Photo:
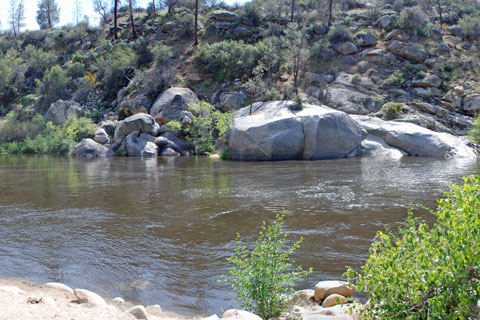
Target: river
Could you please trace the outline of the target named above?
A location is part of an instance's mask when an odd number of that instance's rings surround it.
[[[286,214],[286,227],[292,239],[305,238],[301,247],[295,254],[298,264],[314,268],[314,272],[299,284],[298,288],[312,288],[317,281],[340,278],[347,265],[359,268],[368,256],[368,249],[376,232],[387,226],[395,229],[406,217],[409,203],[420,203],[434,208],[436,199],[451,182],[460,183],[462,176],[479,172],[480,162],[473,160],[448,160],[409,157],[398,160],[362,158],[308,162],[228,162],[197,158],[123,158],[86,160],[47,156],[14,156],[0,155],[0,277],[26,279],[40,284],[49,281],[58,281],[73,287],[89,289],[108,297],[119,296],[146,305],[159,303],[164,309],[186,315],[212,314],[235,304],[227,283],[216,282],[229,268],[226,258],[232,254],[237,232],[247,244],[253,244],[262,220],[271,221],[277,212],[284,209]]]

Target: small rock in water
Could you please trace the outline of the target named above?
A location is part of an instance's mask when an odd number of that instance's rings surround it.
[[[331,307],[340,304],[345,304],[346,300],[344,296],[337,294],[332,294],[325,298],[325,299],[322,304],[322,307],[325,308]]]
[[[210,156],[209,154],[209,159],[218,159],[216,160],[221,159],[221,156],[218,154],[211,154]]]
[[[107,307],[107,304],[103,298],[97,294],[93,292],[87,290],[81,289],[76,289],[75,288],[74,293],[80,303],[86,303],[97,306],[102,306]]]
[[[124,312],[124,315],[129,314],[133,315],[135,318],[139,319],[143,319],[148,320],[148,317],[147,312],[144,306],[140,305],[138,305],[128,309]]]

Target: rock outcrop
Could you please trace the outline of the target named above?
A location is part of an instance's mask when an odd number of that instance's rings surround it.
[[[167,90],[160,95],[150,109],[150,113],[158,123],[162,124],[172,120],[181,121],[187,116],[187,117],[192,115],[188,112],[188,105],[200,102],[194,92],[187,88],[181,88],[175,87]]]
[[[89,158],[102,157],[113,156],[114,154],[113,150],[99,143],[98,143],[91,139],[84,139],[74,147],[71,153],[75,156],[82,158]]]
[[[351,119],[347,114],[323,106],[305,105],[303,110],[299,111],[289,110],[294,106],[294,102],[278,101],[277,102],[255,103],[250,114],[250,107],[243,108],[236,113],[230,137],[230,155],[233,160],[284,160],[295,159],[314,160],[332,158],[342,158],[355,155],[355,152],[363,139],[363,132],[356,122]]]
[[[61,125],[65,123],[70,117],[75,116],[79,116],[81,113],[81,109],[78,103],[71,101],[67,101],[59,100],[52,104],[47,111],[45,118],[46,121],[50,121],[56,125]]]

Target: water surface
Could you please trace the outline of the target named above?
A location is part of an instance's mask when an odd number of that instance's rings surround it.
[[[225,259],[232,253],[237,231],[247,243],[253,243],[262,220],[271,220],[283,207],[287,215],[286,226],[293,238],[304,237],[304,243],[295,256],[300,265],[314,268],[314,273],[298,284],[299,288],[310,288],[319,280],[340,278],[347,265],[359,268],[368,256],[368,249],[376,232],[386,226],[394,227],[406,219],[408,203],[420,203],[432,207],[448,183],[461,182],[461,176],[479,172],[480,163],[476,161],[452,161],[414,157],[395,160],[364,158],[307,162],[225,162],[199,158],[125,158],[85,160],[46,156],[4,156],[0,157],[0,277],[26,279],[40,284],[47,281],[59,281],[76,288],[87,288],[108,297],[120,296],[146,305],[158,303],[165,309],[187,315],[220,313],[221,308],[227,309],[234,304],[228,285],[216,281],[229,267]]]

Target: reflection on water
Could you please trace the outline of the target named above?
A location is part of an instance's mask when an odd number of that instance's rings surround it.
[[[480,165],[475,161],[451,161],[423,158],[392,160],[364,158],[313,162],[280,162],[250,163],[213,161],[201,158],[121,158],[86,161],[59,157],[37,156],[0,156],[0,277],[27,278],[36,282],[56,281],[93,290],[110,297],[119,296],[145,304],[158,303],[165,309],[186,314],[211,314],[234,304],[226,284],[215,282],[228,267],[225,260],[231,253],[237,231],[252,244],[262,220],[271,220],[283,207],[287,214],[286,225],[295,237],[303,236],[305,240],[296,257],[299,264],[316,270],[298,286],[311,287],[317,280],[339,278],[347,265],[360,267],[368,255],[368,248],[375,233],[387,226],[393,227],[406,219],[408,203],[422,203],[433,208],[435,199],[450,182],[459,182],[463,175],[478,173]]]

